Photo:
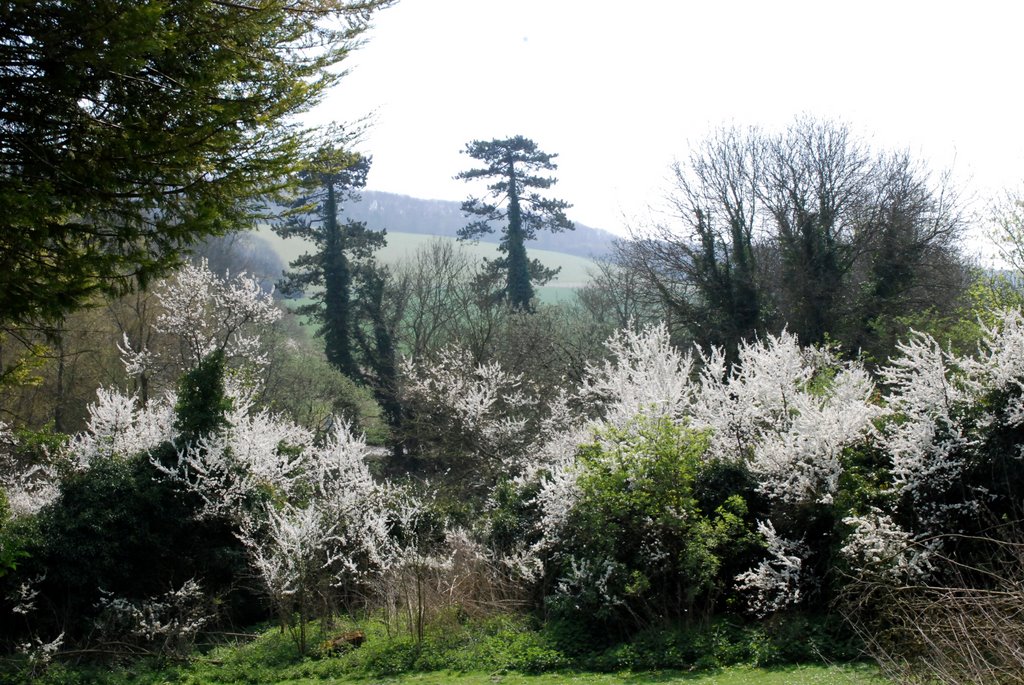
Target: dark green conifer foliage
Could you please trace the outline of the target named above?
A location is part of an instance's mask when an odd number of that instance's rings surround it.
[[[499,250],[505,255],[487,263],[492,274],[505,274],[505,284],[497,295],[515,309],[529,310],[534,294],[533,284],[543,284],[555,276],[558,270],[545,268],[539,261],[528,259],[524,241],[534,239],[539,230],[559,231],[575,229],[564,213],[571,206],[565,201],[541,197],[535,190],[550,188],[557,179],[538,175],[539,172],[557,170],[557,165],[552,160],[558,155],[541,152],[533,141],[520,136],[502,140],[474,141],[468,144],[463,152],[486,165],[460,173],[455,177],[462,180],[495,179],[488,187],[490,200],[471,198],[462,203],[462,212],[479,218],[461,229],[458,234],[461,240],[475,239],[484,234],[493,233],[495,222],[506,222]]]
[[[225,356],[223,350],[217,350],[200,361],[196,368],[186,373],[180,380],[178,390],[178,399],[175,409],[175,429],[179,432],[178,445],[187,445],[201,437],[215,433],[226,426],[227,420],[225,415],[231,404],[231,400],[226,395],[224,382]]]
[[[120,292],[163,273],[177,262],[179,252],[207,236],[245,227],[262,213],[262,197],[278,188],[293,168],[305,133],[291,121],[311,106],[344,72],[331,68],[344,59],[375,11],[390,0],[266,0],[234,3],[205,0],[78,0],[71,2],[13,0],[0,8],[0,231],[0,323],[22,324],[56,320],[97,292]]]
[[[363,222],[342,222],[339,217],[343,203],[357,197],[357,191],[365,185],[370,159],[329,144],[316,152],[299,178],[303,193],[293,204],[296,211],[274,228],[281,237],[301,237],[314,245],[314,251],[304,254],[292,262],[281,287],[288,293],[306,293],[313,301],[295,309],[300,314],[307,315],[320,324],[318,332],[324,339],[327,358],[341,372],[356,380],[364,380],[357,357],[355,329],[358,325],[358,311],[352,300],[355,289],[376,270],[373,252],[386,244],[385,233],[369,230]]]

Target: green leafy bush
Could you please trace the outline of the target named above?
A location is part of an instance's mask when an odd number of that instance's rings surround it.
[[[768,666],[829,660],[851,661],[859,657],[859,645],[840,621],[795,615],[774,617],[766,622],[747,623],[734,619],[717,619],[705,625],[688,627],[680,625],[646,629],[636,634],[631,640],[575,658],[574,665],[587,669],[601,671],[678,669],[683,670],[703,670],[735,665]]]
[[[639,418],[628,430],[608,430],[580,451],[579,498],[570,511],[555,554],[557,585],[548,602],[555,615],[564,619],[574,617],[605,632],[636,629],[669,621],[696,622],[710,617],[731,588],[733,571],[756,548],[746,498],[749,492],[741,473],[727,473],[720,463],[705,461],[706,435],[669,421]]]

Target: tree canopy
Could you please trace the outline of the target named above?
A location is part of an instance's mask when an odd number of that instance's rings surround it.
[[[135,281],[144,283],[176,262],[179,252],[203,237],[246,226],[261,209],[260,198],[277,189],[291,167],[305,136],[292,117],[310,107],[341,76],[336,68],[366,28],[373,12],[391,0],[278,0],[226,2],[211,0],[84,0],[77,2],[14,0],[0,10],[0,246],[0,321],[16,324],[61,317],[94,292],[122,292]]]
[[[895,342],[880,334],[879,327],[899,316],[920,311],[932,305],[951,306],[964,285],[964,267],[956,250],[964,219],[944,178],[935,179],[905,152],[874,152],[842,123],[799,118],[785,131],[773,134],[756,129],[724,128],[712,134],[674,167],[675,189],[669,199],[673,219],[650,230],[634,231],[634,241],[619,246],[623,264],[638,273],[698,343],[726,346],[730,350],[759,333],[789,328],[805,343],[820,344],[832,338],[883,360]]]
[[[490,200],[471,198],[462,203],[462,212],[479,218],[459,230],[460,239],[472,239],[494,231],[494,223],[507,221],[499,248],[504,256],[488,263],[493,276],[504,274],[506,282],[499,295],[514,309],[528,309],[534,294],[532,282],[543,283],[552,278],[558,271],[545,268],[538,260],[527,260],[524,242],[534,238],[539,230],[573,230],[574,226],[564,213],[571,206],[564,201],[542,197],[534,189],[548,189],[557,181],[538,172],[557,170],[557,165],[552,161],[557,155],[540,151],[535,142],[522,136],[516,136],[505,140],[473,141],[466,146],[464,153],[484,163],[484,167],[462,172],[455,177],[462,180],[495,179],[488,187]]]

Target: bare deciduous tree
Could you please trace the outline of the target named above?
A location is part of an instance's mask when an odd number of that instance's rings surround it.
[[[674,329],[685,329],[696,343],[722,345],[733,353],[740,341],[755,334],[789,328],[805,345],[840,339],[853,349],[873,344],[876,319],[904,314],[924,302],[952,302],[963,287],[965,271],[956,252],[957,238],[963,223],[946,176],[937,182],[905,153],[876,153],[842,124],[800,117],[783,132],[771,134],[755,129],[722,128],[693,148],[688,158],[673,167],[674,189],[667,200],[671,220],[633,233],[634,240],[620,249],[620,263],[640,273],[648,290],[662,300],[672,315]]]

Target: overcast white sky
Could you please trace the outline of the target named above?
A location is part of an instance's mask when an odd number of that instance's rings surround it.
[[[471,187],[451,178],[474,161],[460,152],[468,141],[524,135],[535,140],[543,150],[559,154],[558,184],[549,193],[573,204],[570,219],[620,233],[626,221],[640,220],[664,196],[668,166],[713,127],[728,123],[782,127],[800,113],[841,119],[878,147],[905,147],[938,170],[952,165],[956,176],[979,198],[1024,182],[1024,46],[1024,2],[974,0],[970,2],[833,1],[535,0],[405,0],[378,15],[367,44],[349,58],[350,73],[312,116],[315,121],[350,121],[375,111],[375,122],[360,147],[374,158],[367,188],[430,198],[464,200]]]

